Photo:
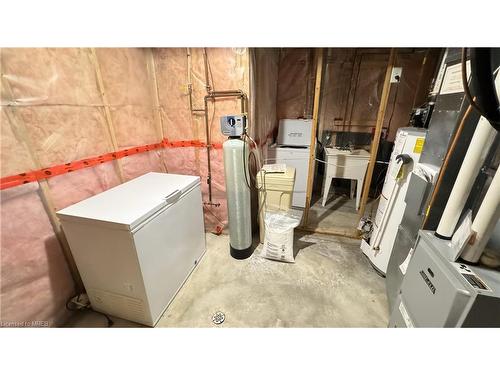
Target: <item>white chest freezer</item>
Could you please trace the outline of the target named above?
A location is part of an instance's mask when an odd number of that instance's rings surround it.
[[[154,326],[205,252],[205,238],[200,181],[200,177],[151,172],[82,201],[57,212],[93,308],[98,311],[147,325]]]

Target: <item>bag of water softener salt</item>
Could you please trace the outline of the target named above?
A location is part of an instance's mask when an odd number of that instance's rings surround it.
[[[261,255],[266,258],[286,262],[293,263],[295,262],[293,249],[294,230],[300,223],[302,215],[302,211],[292,210],[287,211],[266,211],[264,220],[265,226],[265,236],[263,248]]]

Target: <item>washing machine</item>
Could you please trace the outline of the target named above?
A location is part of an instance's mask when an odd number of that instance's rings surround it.
[[[276,143],[269,146],[266,163],[271,164],[282,164],[295,168],[296,172],[295,178],[295,182],[292,199],[292,207],[305,208],[307,186],[309,167],[309,153],[311,137],[312,119],[283,119],[279,121],[278,133]]]

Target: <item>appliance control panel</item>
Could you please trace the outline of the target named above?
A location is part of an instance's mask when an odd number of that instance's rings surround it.
[[[243,135],[246,128],[246,115],[241,114],[237,115],[229,115],[220,117],[221,132],[226,136],[231,137],[235,136],[235,137]]]

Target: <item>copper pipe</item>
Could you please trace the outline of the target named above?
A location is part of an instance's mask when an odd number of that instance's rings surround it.
[[[446,170],[449,163],[450,158],[453,153],[458,141],[464,127],[465,122],[468,117],[473,109],[470,103],[458,127],[454,137],[447,152],[438,176],[438,178],[429,203],[424,220],[421,227],[423,229],[427,223],[430,211],[434,203],[442,182],[443,176]]]
[[[203,48],[204,65],[205,71],[205,84],[207,92],[210,93],[212,92],[212,87],[210,86],[209,75],[209,66],[207,53],[206,48]]]
[[[204,97],[204,108],[205,126],[206,138],[207,160],[207,179],[209,198],[209,204],[212,204],[212,179],[211,166],[210,151],[211,147],[210,127],[208,113],[208,100],[214,101],[218,98],[222,98],[237,97],[241,100],[241,107],[242,113],[245,113],[247,97],[245,93],[241,90],[227,90],[225,91],[212,91]]]
[[[207,160],[207,180],[209,196],[209,203],[212,204],[212,190],[211,177],[212,179],[211,172],[211,165],[210,152],[211,144],[210,129],[208,117],[208,99],[209,95],[204,97],[204,110],[205,124],[206,138]]]
[[[188,90],[189,102],[189,108],[191,112],[204,112],[204,109],[197,109],[193,108],[193,100],[192,95],[193,91],[193,87],[191,79],[192,66],[191,59],[191,52],[190,48],[187,48],[186,51],[187,56],[188,74],[188,81],[187,86]]]

